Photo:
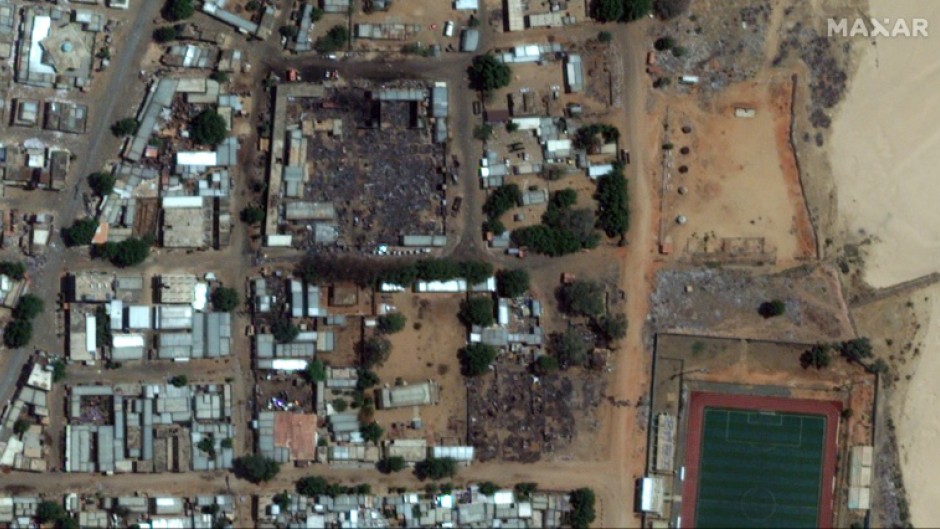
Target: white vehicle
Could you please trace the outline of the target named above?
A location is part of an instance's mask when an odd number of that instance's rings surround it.
[[[455,25],[453,21],[447,21],[444,27],[444,31],[443,33],[445,37],[453,37],[454,33]]]

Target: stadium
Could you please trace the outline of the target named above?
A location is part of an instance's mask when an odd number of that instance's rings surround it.
[[[651,392],[647,474],[637,482],[637,509],[644,514],[644,527],[837,527],[864,520],[869,506],[873,429],[872,420],[875,378],[858,365],[836,360],[828,370],[803,370],[798,358],[808,345],[667,335],[658,335]]]

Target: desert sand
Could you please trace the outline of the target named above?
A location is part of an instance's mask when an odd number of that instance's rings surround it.
[[[830,145],[831,159],[838,197],[840,219],[850,235],[873,236],[865,260],[865,280],[874,287],[884,287],[940,270],[940,210],[936,203],[940,187],[935,168],[940,164],[940,103],[935,94],[940,78],[940,57],[936,53],[940,29],[940,2],[920,2],[916,0],[871,0],[870,15],[877,18],[926,18],[937,35],[924,38],[883,38],[855,43],[866,48],[845,102],[836,117]],[[903,475],[911,506],[911,521],[915,526],[934,525],[940,518],[940,482],[934,470],[940,463],[936,445],[940,437],[940,417],[936,412],[940,403],[940,392],[935,383],[940,374],[940,300],[935,289],[929,289],[928,316],[924,316],[920,357],[909,383],[891,408],[897,425]]]
[[[940,36],[940,3],[914,0],[871,0],[870,15],[876,18],[927,18],[931,32],[927,38],[876,38],[874,44],[862,37],[855,37],[855,45],[866,48],[846,99],[835,118],[830,146],[834,176],[838,191],[839,212],[849,233],[858,234],[862,230],[875,239],[866,259],[865,280],[874,287],[883,287],[920,276],[940,269],[940,210],[937,206],[940,184],[935,168],[940,165],[940,100],[936,96],[936,87],[940,82],[940,57],[937,53],[937,40]]]

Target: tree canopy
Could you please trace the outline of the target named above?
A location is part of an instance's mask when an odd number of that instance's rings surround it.
[[[417,463],[415,469],[415,473],[418,478],[423,480],[426,479],[438,480],[455,476],[457,472],[457,462],[452,458],[447,457],[439,458],[430,457]]]
[[[288,318],[282,317],[274,321],[271,327],[273,336],[278,343],[287,343],[292,342],[299,334],[300,330],[296,326],[292,324]]]
[[[588,345],[582,337],[575,331],[570,328],[561,333],[552,334],[549,346],[549,350],[557,359],[561,367],[566,368],[574,366],[582,366],[586,364],[587,359]]]
[[[594,520],[596,516],[595,509],[595,494],[593,490],[589,488],[581,488],[571,492],[569,498],[571,505],[571,511],[567,512],[566,521],[573,529],[587,529]]]
[[[161,43],[169,42],[179,38],[179,29],[175,26],[162,26],[153,31],[153,38],[156,42]]]
[[[227,135],[228,131],[224,118],[214,109],[206,109],[195,117],[191,125],[191,136],[194,142],[201,145],[215,146],[224,141]]]
[[[347,27],[343,25],[334,25],[324,36],[318,37],[314,43],[314,49],[321,54],[325,54],[335,52],[340,50],[347,46],[350,37]]]
[[[507,86],[511,83],[512,73],[510,67],[506,64],[500,61],[490,53],[481,55],[475,57],[468,71],[470,79],[471,85],[474,89],[486,92],[490,92]]]
[[[572,315],[595,317],[601,315],[605,309],[604,288],[600,284],[590,281],[578,280],[560,287],[558,295],[561,309],[565,312]]]
[[[238,293],[235,289],[227,287],[218,287],[212,292],[211,299],[214,309],[223,312],[229,312],[235,309],[239,303],[239,298]]]
[[[488,296],[474,296],[462,301],[460,305],[458,316],[461,321],[467,326],[478,325],[483,327],[487,327],[494,324],[494,304],[492,298]]]
[[[361,365],[367,369],[371,369],[373,367],[380,366],[385,363],[390,355],[391,349],[391,342],[383,337],[373,336],[366,339],[360,343],[360,347]]]
[[[818,370],[821,370],[829,366],[831,362],[830,352],[830,346],[822,344],[816,344],[808,350],[801,354],[800,359],[801,366],[805,369],[812,367]]]
[[[236,476],[254,483],[259,483],[271,480],[279,473],[280,466],[276,461],[259,455],[254,454],[236,458],[233,462],[233,470]]]
[[[497,350],[493,347],[489,345],[480,343],[472,343],[461,349],[458,355],[461,362],[462,370],[463,375],[469,377],[478,376],[487,373],[491,364],[497,359]]]
[[[393,334],[399,332],[405,328],[407,318],[402,313],[394,312],[377,317],[377,327],[379,331],[385,334]]]
[[[377,465],[380,472],[388,474],[401,471],[408,466],[404,458],[400,456],[391,456],[381,459]]]
[[[786,311],[786,303],[782,300],[775,299],[761,303],[761,304],[758,310],[759,314],[765,318],[770,318],[783,315]]]
[[[308,366],[304,372],[305,377],[309,383],[314,384],[317,382],[325,381],[327,376],[325,364],[320,360],[315,359],[308,362]]]
[[[192,0],[167,0],[167,1],[162,10],[162,16],[167,20],[173,22],[182,20],[190,17],[196,12]]]
[[[530,278],[528,272],[524,269],[501,269],[496,273],[497,288],[499,295],[503,297],[515,298],[523,295],[529,290],[530,282]]]
[[[150,241],[132,237],[117,243],[109,242],[99,245],[95,249],[95,255],[101,257],[108,259],[113,265],[124,268],[137,265],[145,261],[149,255]]]
[[[113,174],[106,172],[96,172],[89,175],[88,180],[89,186],[98,197],[105,197],[111,194],[113,191],[115,183],[115,177]]]
[[[600,337],[609,344],[609,343],[624,337],[627,329],[627,320],[625,314],[620,313],[611,315],[604,315],[596,319],[594,323],[597,332]]]
[[[15,319],[8,323],[4,330],[3,339],[6,346],[10,348],[18,348],[27,345],[31,339],[32,335],[32,326],[31,321]]]
[[[624,237],[629,227],[629,211],[627,181],[623,175],[622,168],[619,164],[615,164],[613,171],[606,175],[602,176],[598,179],[596,197],[598,202],[597,221],[598,227],[604,231],[608,237]]]
[[[240,216],[241,220],[247,224],[259,224],[265,221],[265,211],[263,208],[256,206],[248,206],[241,211]]]
[[[364,440],[378,445],[379,442],[384,434],[384,429],[379,426],[377,422],[373,421],[360,427],[360,432]]]
[[[69,227],[64,229],[62,233],[64,241],[67,246],[81,246],[91,244],[98,227],[98,222],[93,218],[87,217],[76,221]]]
[[[44,308],[44,304],[41,298],[33,294],[26,294],[21,297],[13,311],[13,317],[17,319],[26,320],[31,320],[41,313]]]
[[[66,517],[66,513],[60,502],[46,500],[39,503],[36,508],[36,518],[41,523],[56,522]]]
[[[135,118],[124,118],[114,123],[111,127],[112,134],[117,137],[122,137],[131,135],[136,133],[139,124]]]
[[[20,262],[8,261],[0,262],[0,274],[5,275],[14,280],[20,280],[25,277],[26,269],[25,265]]]
[[[507,211],[521,204],[522,198],[522,194],[521,190],[517,184],[505,184],[495,189],[487,198],[483,206],[484,213],[491,219],[498,219]]]

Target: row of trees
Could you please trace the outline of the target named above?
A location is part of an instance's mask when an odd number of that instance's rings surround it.
[[[6,346],[12,348],[18,348],[27,345],[31,340],[33,331],[32,320],[42,312],[44,308],[44,304],[41,298],[32,294],[24,294],[20,299],[12,313],[13,319],[9,322],[4,330],[3,340]]]
[[[812,367],[818,370],[825,369],[831,365],[833,353],[837,354],[849,362],[856,363],[862,366],[871,373],[885,373],[888,369],[888,365],[882,358],[872,360],[873,354],[872,346],[868,338],[863,337],[832,344],[817,344],[801,354],[800,359],[801,366],[805,369]]]
[[[667,20],[677,17],[688,10],[691,0],[592,0],[590,4],[590,16],[602,22],[628,22],[636,20],[654,12],[660,19]]]
[[[596,198],[598,202],[597,219],[597,227],[604,231],[608,237],[619,237],[623,241],[629,226],[629,211],[627,181],[623,174],[623,167],[619,163],[614,165],[613,169],[609,174],[602,176],[598,179]]]
[[[459,261],[447,258],[410,260],[405,259],[380,261],[366,258],[348,257],[328,257],[310,256],[302,261],[295,270],[296,274],[308,283],[352,281],[364,287],[376,287],[380,283],[390,283],[407,286],[419,280],[432,281],[443,281],[462,278],[473,284],[477,284],[492,276],[494,269],[489,263],[478,261]]]

